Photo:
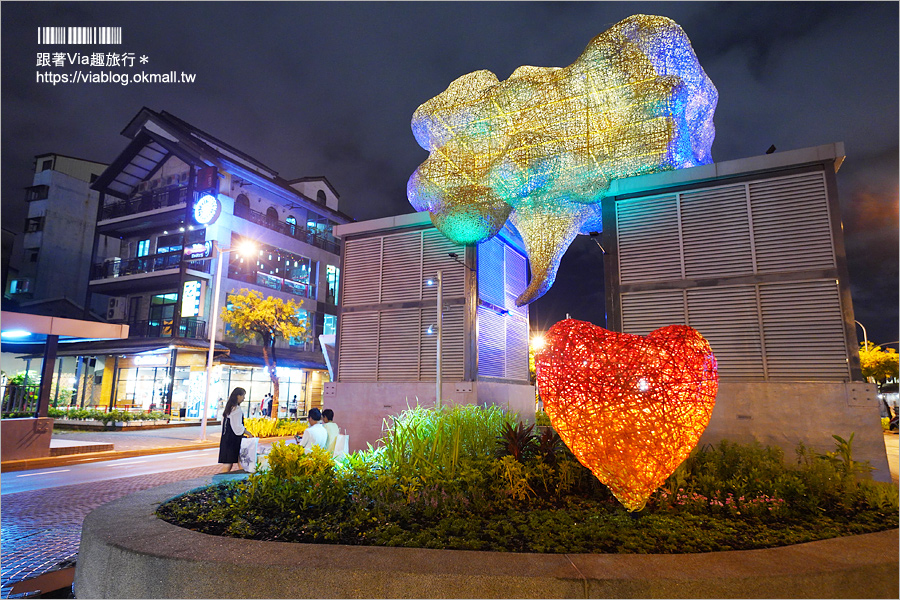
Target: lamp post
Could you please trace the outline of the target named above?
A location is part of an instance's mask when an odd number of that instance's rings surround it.
[[[437,287],[436,293],[437,301],[437,316],[436,321],[437,325],[436,338],[436,408],[441,409],[442,360],[441,353],[442,331],[442,314],[443,310],[442,301],[442,271],[438,270],[436,275]]]
[[[861,327],[863,331],[864,335],[864,339],[865,349],[868,350],[868,344],[866,328],[857,320],[855,320],[855,323]]]
[[[248,242],[238,248],[234,247],[222,249],[218,247],[218,243],[214,241],[213,244],[216,251],[214,255],[217,261],[214,291],[211,307],[211,314],[206,376],[206,385],[201,424],[201,441],[205,441],[209,402],[211,395],[211,380],[219,305],[219,299],[222,275],[222,268],[226,253],[236,250],[245,255],[252,245]]]

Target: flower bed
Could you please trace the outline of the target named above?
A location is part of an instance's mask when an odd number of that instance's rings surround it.
[[[786,461],[780,449],[727,443],[695,451],[638,513],[629,513],[560,443],[551,428],[538,437],[500,410],[467,406],[445,411],[414,409],[387,426],[383,447],[353,454],[336,463],[320,450],[305,455],[296,445],[274,444],[266,468],[242,481],[225,482],[186,494],[161,505],[157,514],[166,521],[206,533],[259,540],[551,553],[674,553],[765,548],[898,527],[897,487],[866,479],[866,467],[852,460],[852,440],[836,437],[837,451],[820,455],[799,446],[795,461]]]

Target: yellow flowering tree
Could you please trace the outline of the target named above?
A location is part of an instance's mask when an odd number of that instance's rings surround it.
[[[270,296],[263,297],[261,292],[244,288],[237,293],[229,296],[229,306],[223,308],[221,316],[224,323],[231,327],[239,342],[258,342],[262,346],[263,356],[267,371],[273,384],[273,398],[271,415],[278,416],[279,392],[279,382],[276,369],[277,363],[275,352],[275,344],[278,337],[288,339],[306,336],[307,326],[298,319],[299,306],[292,300],[286,302],[281,299]]]
[[[880,385],[889,379],[898,377],[898,373],[900,373],[900,355],[892,348],[883,349],[870,341],[867,349],[864,344],[860,344],[859,356],[862,374],[867,380],[870,378]]]

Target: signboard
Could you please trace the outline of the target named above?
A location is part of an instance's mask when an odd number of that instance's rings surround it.
[[[184,317],[193,317],[199,314],[200,301],[202,285],[200,281],[187,281],[184,285],[181,315]]]
[[[196,182],[195,191],[202,192],[212,192],[217,191],[218,183],[218,169],[214,166],[210,166],[198,170],[196,176]]]
[[[184,255],[186,260],[195,260],[212,257],[213,251],[213,241],[210,240],[205,242],[198,242],[184,248]]]

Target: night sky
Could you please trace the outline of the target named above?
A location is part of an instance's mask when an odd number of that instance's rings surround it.
[[[104,162],[112,161],[128,142],[119,133],[142,106],[168,111],[260,160],[286,178],[325,175],[341,195],[341,210],[360,220],[412,212],[405,193],[407,178],[427,156],[411,135],[410,120],[415,109],[461,75],[483,68],[504,80],[520,65],[567,66],[573,62],[591,39],[621,19],[636,13],[667,15],[682,26],[719,94],[713,159],[718,162],[761,155],[773,144],[781,151],[844,141],[847,155],[838,182],[856,318],[866,326],[870,341],[886,343],[898,340],[898,6],[898,2],[702,3],[430,3],[3,2],[0,11],[2,23],[2,227],[20,233],[26,209],[23,188],[31,184],[33,156],[51,152]],[[603,325],[605,314],[600,250],[588,237],[580,236],[565,255],[553,290],[532,305],[533,325],[543,330],[566,315]],[[37,82],[36,72],[72,73],[79,68],[84,72],[196,73],[195,84],[86,83],[53,85]],[[122,26],[124,44],[117,46],[39,46],[36,32],[40,26]],[[37,52],[92,52],[146,54],[150,61],[130,68],[37,67]]]

